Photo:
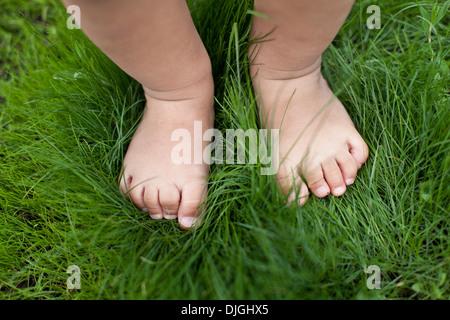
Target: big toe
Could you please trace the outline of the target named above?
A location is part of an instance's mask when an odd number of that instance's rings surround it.
[[[351,154],[354,158],[357,163],[359,168],[367,161],[369,154],[369,149],[365,141],[357,134],[350,140],[349,145],[349,149]]]
[[[191,183],[183,186],[181,199],[179,208],[178,213],[178,218],[180,225],[183,229],[189,229],[198,227],[201,223],[201,215],[203,211],[205,205],[205,201],[207,192],[207,187],[205,186],[205,182],[201,183]]]

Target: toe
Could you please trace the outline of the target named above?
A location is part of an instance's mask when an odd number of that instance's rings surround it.
[[[287,163],[281,167],[276,177],[276,181],[279,188],[285,195],[290,194],[291,198],[293,193],[295,197],[296,184],[299,188],[302,182],[302,181],[296,172],[297,172],[297,168]]]
[[[201,182],[197,183],[193,183],[183,186],[182,193],[180,205],[178,213],[178,218],[181,228],[188,229],[198,227],[201,222],[201,214],[203,210],[205,204],[204,202],[206,198],[207,190],[205,186],[205,182]]]
[[[145,207],[146,207],[151,218],[155,219],[159,219],[158,220],[163,218],[163,211],[160,205],[159,200],[159,193],[158,189],[154,186],[152,185],[147,185],[145,189],[144,198]]]
[[[337,163],[334,159],[329,159],[322,164],[323,173],[326,181],[331,190],[331,193],[335,196],[339,196],[343,194],[346,190],[346,186],[343,178],[342,173]]]
[[[141,185],[135,185],[128,189],[128,193],[129,197],[136,206],[137,207],[146,212],[147,212],[147,209],[144,202],[143,196],[145,192],[145,188]]]
[[[130,192],[132,181],[132,177],[127,175],[123,175],[121,174],[119,178],[119,187],[121,191],[125,196],[128,199],[130,199],[129,190]]]
[[[159,203],[161,207],[163,214],[164,218],[169,219],[176,219],[177,217],[181,196],[179,190],[175,184],[166,184],[159,187]]]
[[[355,181],[359,165],[356,161],[354,157],[348,152],[343,152],[336,156],[336,162],[337,162],[339,166],[344,180],[346,185],[350,185]]]
[[[330,193],[330,188],[325,179],[321,165],[317,162],[315,165],[311,165],[306,167],[302,167],[302,172],[303,172],[309,188],[312,193],[317,197],[322,198],[326,196]]]
[[[302,206],[306,203],[306,202],[309,196],[309,191],[307,186],[304,182],[300,180],[301,182],[301,184],[298,191],[298,199],[297,196],[297,190],[293,190],[290,195],[287,202],[289,204],[297,200],[301,207]]]
[[[367,145],[363,139],[358,135],[350,141],[349,145],[349,149],[352,156],[353,156],[357,163],[359,168],[365,163],[368,158],[369,152],[369,150]]]
[[[297,166],[286,164],[280,168],[279,173],[277,176],[277,184],[280,189],[285,195],[289,195],[287,202],[289,205],[295,201],[297,201],[302,206],[304,205],[309,195],[309,191],[307,186],[298,173]]]

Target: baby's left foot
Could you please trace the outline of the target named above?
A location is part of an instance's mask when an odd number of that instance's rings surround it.
[[[358,170],[368,158],[368,147],[358,132],[341,102],[336,98],[323,77],[320,70],[320,63],[316,63],[316,67],[304,74],[289,74],[285,72],[268,71],[263,68],[250,67],[255,91],[259,98],[259,106],[265,127],[269,129],[280,129],[280,137],[279,146],[281,163],[277,178],[280,187],[285,193],[290,194],[288,201],[295,200],[295,190],[299,192],[300,205],[304,204],[309,194],[308,189],[319,198],[325,197],[330,193],[336,196],[340,196],[346,191],[346,187],[354,182]],[[306,180],[307,186],[303,183],[302,179]]]

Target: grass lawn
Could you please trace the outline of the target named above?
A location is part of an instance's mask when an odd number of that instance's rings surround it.
[[[207,212],[203,226],[195,231],[182,231],[176,221],[154,221],[124,198],[116,184],[124,154],[144,106],[143,93],[139,85],[111,62],[79,31],[66,28],[68,15],[58,1],[36,0],[1,0],[0,8],[0,299],[415,299],[450,299],[449,190],[449,54],[448,19],[443,1],[358,1],[336,39],[324,55],[323,72],[369,146],[370,158],[359,172],[357,180],[342,197],[310,198],[304,207],[287,207],[272,177],[260,175],[260,165],[212,165]],[[232,0],[191,1],[193,19],[212,59],[216,88],[216,127],[224,132],[226,128],[259,129],[259,122],[248,72],[247,49],[253,2]],[[381,29],[368,29],[366,9],[374,3],[381,8]],[[381,289],[370,290],[366,283],[369,276],[364,269],[375,264],[381,269]],[[66,284],[70,264],[79,266],[81,273],[81,289],[69,290]]]

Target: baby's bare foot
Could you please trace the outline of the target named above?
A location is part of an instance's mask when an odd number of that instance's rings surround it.
[[[213,127],[214,123],[213,94],[213,78],[209,76],[200,81],[181,89],[169,92],[154,92],[146,89],[147,104],[141,121],[128,148],[124,161],[124,173],[120,179],[120,188],[133,202],[137,207],[146,212],[154,219],[178,219],[182,228],[190,228],[197,221],[202,209],[202,205],[206,197],[206,188],[209,172],[209,167],[206,163],[198,164],[175,164],[171,156],[173,147],[178,143],[171,141],[172,133],[178,129],[187,129],[193,136],[194,130],[194,121],[201,121],[203,131]]]
[[[368,147],[359,134],[341,102],[335,97],[321,73],[320,62],[303,74],[260,69],[252,66],[251,71],[253,78],[254,89],[259,97],[259,104],[265,127],[272,129],[280,129],[280,156],[281,164],[277,177],[280,187],[285,193],[290,194],[288,201],[295,200],[295,190],[299,193],[300,205],[304,204],[309,194],[308,188],[317,197],[326,197],[330,192],[335,196],[340,196],[346,191],[346,187],[354,182],[358,170],[368,158]],[[307,185],[302,183],[304,179]]]

